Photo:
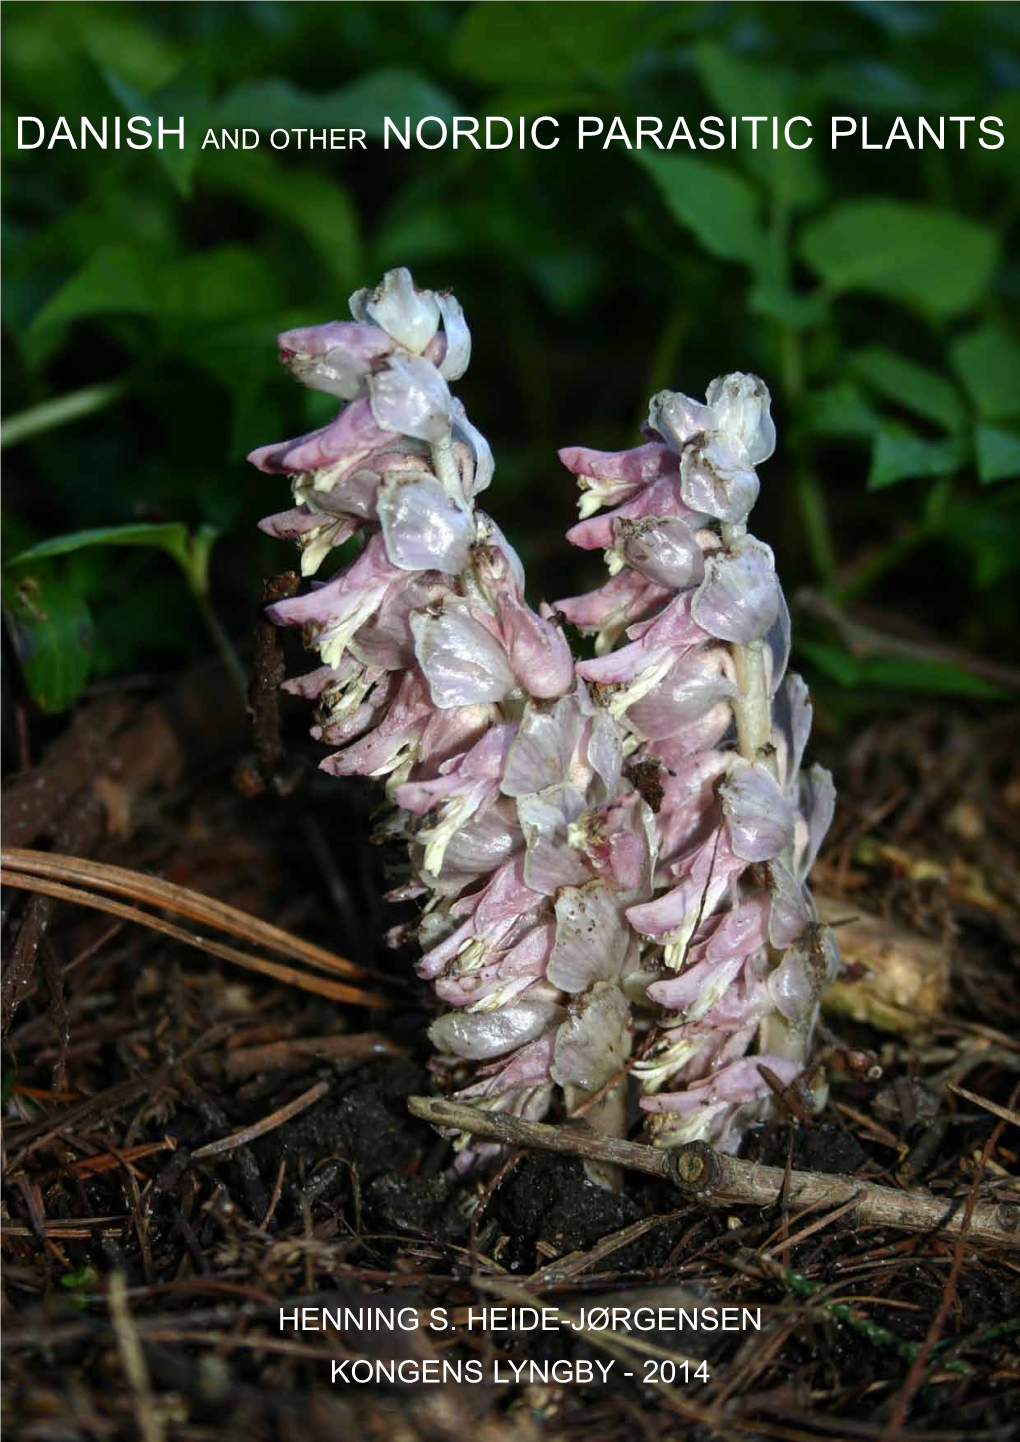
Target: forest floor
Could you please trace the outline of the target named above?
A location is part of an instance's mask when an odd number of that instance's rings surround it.
[[[387,951],[386,853],[370,846],[372,796],[315,771],[311,743],[280,744],[268,699],[277,661],[267,650],[256,698],[255,753],[246,716],[223,700],[226,682],[212,667],[166,688],[145,681],[93,695],[70,725],[46,730],[12,706],[13,763],[4,794],[4,988],[3,1419],[10,1438],[279,1439],[625,1439],[1013,1438],[1020,1401],[1020,1246],[967,1237],[968,1209],[991,1200],[1015,1227],[1019,1199],[1020,987],[1020,766],[1012,740],[1018,719],[949,703],[876,718],[838,758],[821,725],[812,753],[835,769],[841,806],[814,882],[843,918],[871,917],[871,943],[847,928],[851,989],[824,1024],[819,1048],[833,1081],[822,1116],[790,1116],[750,1138],[748,1155],[779,1165],[928,1190],[963,1218],[963,1235],[855,1224],[852,1204],[799,1213],[784,1194],[769,1208],[691,1201],[664,1182],[630,1172],[618,1196],[593,1185],[577,1158],[518,1150],[488,1179],[453,1178],[449,1142],[407,1113],[406,1097],[428,1092],[428,998],[412,978],[409,954]],[[575,1314],[583,1307],[760,1307],[761,1329],[710,1334],[482,1331],[464,1326],[470,1308],[507,1304],[508,1295]],[[279,1308],[365,1306],[443,1308],[458,1331],[306,1331],[280,1325]],[[360,1356],[383,1362],[480,1361],[478,1384],[333,1382],[333,1363]],[[607,1381],[493,1381],[495,1362],[616,1361]],[[869,943],[900,978],[899,996],[879,995],[866,974]]]

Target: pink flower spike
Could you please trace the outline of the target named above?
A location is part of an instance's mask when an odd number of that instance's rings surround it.
[[[567,532],[567,539],[581,550],[608,549],[614,545],[615,525],[622,521],[639,521],[651,518],[685,520],[693,531],[704,525],[708,518],[691,511],[681,498],[679,472],[666,475],[643,487],[633,498],[613,509],[579,522]]]
[[[389,270],[374,291],[358,290],[350,299],[351,311],[356,320],[375,323],[403,349],[417,356],[422,354],[436,334],[441,318],[440,308],[433,291],[418,290],[408,269],[400,267]]]
[[[361,529],[362,522],[357,518],[314,511],[304,505],[294,509],[264,518],[259,523],[259,529],[275,538],[289,540],[297,544],[301,554],[301,572],[303,576],[314,575],[322,561],[331,550],[341,545]]]
[[[753,538],[744,536],[728,551],[708,557],[705,563],[705,575],[694,596],[691,609],[693,618],[713,637],[745,645],[766,636],[779,614],[780,595],[771,548]]]
[[[672,596],[668,589],[654,585],[634,571],[623,571],[597,590],[578,596],[556,601],[553,607],[585,634],[597,633],[596,652],[601,656],[612,647],[626,627],[645,616],[652,609],[664,605]]]
[[[372,413],[378,427],[433,443],[449,436],[453,425],[452,399],[446,382],[439,370],[423,357],[394,355],[385,369],[370,376],[368,382]]]
[[[705,563],[702,551],[690,526],[680,518],[649,517],[642,521],[619,520],[614,523],[612,554],[656,585],[682,590],[699,583],[704,575]]]
[[[288,330],[278,336],[279,358],[299,381],[312,389],[350,400],[362,392],[365,378],[371,369],[394,349],[393,339],[376,326],[335,321],[324,324]]]
[[[488,1060],[501,1056],[539,1037],[550,1027],[558,1024],[565,1016],[564,1009],[550,999],[531,999],[526,992],[506,1006],[490,1012],[468,1013],[457,1011],[446,1014],[433,1023],[429,1031],[430,1038],[439,1049],[467,1059]]]
[[[643,487],[664,475],[676,472],[677,464],[668,447],[660,442],[652,442],[641,446],[618,452],[607,452],[576,446],[561,448],[559,457],[564,466],[578,477],[578,483],[583,493],[579,505],[582,520],[607,504],[614,505],[627,500]]]
[[[704,718],[721,701],[730,699],[738,693],[732,677],[732,665],[728,652],[715,646],[687,650],[657,684],[630,704],[624,692],[620,704],[627,703],[627,723],[640,735],[651,741],[665,740],[676,736]]]
[[[593,986],[571,1002],[568,1016],[557,1030],[551,1075],[562,1087],[576,1086],[588,1092],[596,1091],[622,1072],[631,1050],[631,1011],[629,1003],[621,990],[612,982],[596,981]]]
[[[418,753],[418,774],[423,778],[436,775],[440,765],[454,758],[477,740],[491,727],[499,723],[501,716],[496,705],[481,703],[456,707],[448,710],[434,708],[421,735]]]
[[[428,472],[389,475],[379,487],[378,508],[387,555],[394,565],[406,571],[436,570],[450,575],[458,574],[468,564],[475,531],[474,517],[463,503],[459,504],[447,494],[441,482]]]
[[[749,862],[769,861],[780,855],[794,840],[794,814],[790,803],[777,782],[764,765],[735,758],[731,764],[730,775],[719,787],[719,794],[734,853]]]
[[[355,562],[331,581],[303,595],[280,601],[266,608],[270,618],[278,625],[303,627],[310,642],[318,647],[324,664],[333,666],[338,665],[357,630],[374,614],[391,584],[405,575],[386,560],[381,536],[372,537]]]
[[[320,764],[322,769],[333,775],[351,775],[386,776],[404,765],[412,764],[417,752],[418,742],[431,713],[427,690],[420,673],[415,669],[404,673],[385,714],[369,733],[344,749],[324,759]]]
[[[722,829],[713,832],[695,851],[671,867],[680,883],[651,902],[628,907],[627,918],[638,932],[665,944],[665,964],[675,969],[685,961],[691,936],[704,918],[711,915],[729,889],[731,882],[746,868],[746,862],[733,854],[726,832]]]
[[[434,704],[443,709],[484,702],[500,702],[517,683],[503,646],[466,602],[451,599],[444,602],[437,612],[416,613],[411,620],[417,659],[428,679]]]
[[[555,1032],[550,1030],[534,1041],[523,1045],[506,1060],[501,1060],[480,1068],[478,1073],[480,1080],[456,1094],[460,1100],[496,1096],[549,1081],[549,1068],[552,1062]]]
[[[765,1054],[741,1058],[680,1093],[663,1093],[642,1099],[641,1106],[646,1111],[685,1115],[719,1103],[744,1103],[771,1095],[771,1088],[761,1073],[760,1067],[765,1066],[785,1085],[790,1085],[803,1069],[801,1064],[776,1055]]]
[[[315,431],[294,439],[258,448],[248,455],[249,462],[264,472],[275,474],[289,474],[329,471],[335,481],[340,469],[348,468],[377,450],[390,445],[398,438],[396,432],[382,429],[376,424],[367,398],[360,398],[347,405],[332,423]]]

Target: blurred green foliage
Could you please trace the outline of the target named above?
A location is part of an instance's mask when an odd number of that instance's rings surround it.
[[[291,555],[253,530],[256,516],[287,505],[282,486],[245,468],[248,449],[322,422],[329,399],[296,389],[276,367],[276,330],[345,315],[348,292],[405,263],[423,284],[455,288],[473,327],[476,358],[459,392],[498,455],[490,505],[528,561],[536,600],[597,584],[600,558],[570,553],[562,539],[575,496],[554,455],[562,444],[630,445],[649,393],[666,385],[696,394],[720,371],[750,368],[771,384],[780,432],[778,455],[765,467],[755,530],[775,546],[789,593],[806,584],[1002,661],[1016,655],[1020,542],[1020,347],[1010,321],[1020,274],[1010,237],[1020,201],[1020,14],[996,4],[277,4],[19,4],[3,13],[4,300],[6,489],[4,594],[9,634],[37,701],[64,707],[90,677],[175,662],[208,649],[208,595],[185,564],[191,537],[224,531],[211,569],[217,608],[234,630],[251,622],[263,575],[289,567]],[[816,139],[810,150],[640,151],[573,142],[577,115],[664,118],[751,114],[811,117]],[[1001,694],[956,664],[853,655],[823,624],[803,622],[801,664],[861,706],[888,689]],[[556,150],[382,149],[383,116],[556,115],[562,141]],[[17,115],[57,116],[185,116],[186,150],[16,150]],[[1006,129],[1002,149],[959,148],[951,125],[946,148],[862,150],[856,137],[828,150],[829,115],[867,116],[880,139],[897,116],[999,115]],[[367,151],[200,150],[205,127],[303,127],[363,127]],[[156,551],[100,545],[23,553],[43,539],[107,527],[155,527]]]

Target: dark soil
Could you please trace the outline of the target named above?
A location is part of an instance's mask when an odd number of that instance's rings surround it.
[[[257,727],[258,754],[237,766],[247,743],[242,718],[224,718],[213,687],[204,724],[170,728],[151,776],[118,761],[118,748],[171,714],[169,694],[118,697],[121,712],[43,743],[26,717],[29,753],[8,758],[18,845],[65,851],[69,817],[90,840],[80,853],[203,892],[354,960],[372,973],[345,983],[388,1004],[340,1003],[192,948],[146,927],[12,886],[5,893],[4,1415],[11,1438],[288,1439],[384,1438],[757,1438],[1014,1437],[1020,1400],[1018,1253],[922,1233],[847,1226],[844,1217],[686,1202],[665,1183],[629,1173],[622,1195],[595,1186],[576,1158],[521,1153],[480,1178],[456,1175],[449,1143],[406,1112],[406,1096],[428,1091],[428,1001],[381,937],[401,917],[381,902],[394,858],[368,844],[373,800],[364,789],[319,778],[310,745],[295,740],[283,755],[271,722]],[[949,948],[954,978],[946,1009],[909,1038],[830,1017],[821,1044],[834,1084],[826,1113],[753,1132],[744,1154],[770,1164],[928,1187],[940,1196],[1016,1197],[1020,1137],[1007,1120],[1017,1107],[1020,776],[1005,724],[946,709],[882,719],[835,759],[842,805],[818,874],[827,890]],[[761,1309],[762,1328],[693,1340],[673,1331],[616,1335],[614,1352],[574,1334],[468,1329],[468,1309],[506,1305],[509,1285],[549,1308],[721,1305]],[[443,1307],[458,1332],[280,1328],[280,1307]],[[360,1355],[382,1361],[477,1360],[486,1370],[480,1385],[331,1382],[332,1362]],[[609,1382],[491,1381],[497,1360],[617,1360]],[[635,1336],[672,1357],[670,1378],[644,1383],[646,1354],[626,1350]],[[709,1360],[710,1380],[684,1380],[674,1366],[686,1351]],[[291,1106],[295,1114],[252,1136],[234,1137]]]

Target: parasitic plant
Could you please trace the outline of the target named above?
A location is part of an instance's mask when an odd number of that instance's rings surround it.
[[[431,1026],[435,1071],[460,1100],[534,1120],[545,1116],[559,1091],[568,1111],[613,1134],[623,1134],[636,1081],[654,1140],[666,1146],[701,1138],[732,1151],[749,1122],[765,1115],[773,1088],[795,1084],[809,1102],[808,1050],[821,989],[839,964],[830,935],[819,926],[805,879],[833,813],[829,773],[800,765],[812,718],[803,681],[788,672],[789,619],[769,548],[746,531],[759,483],[754,469],[775,446],[767,390],[757,378],[736,373],[713,382],[704,404],[667,391],[652,399],[645,444],[617,454],[568,447],[560,456],[581,487],[581,521],[568,535],[577,547],[604,550],[611,578],[600,590],[533,610],[525,599],[522,564],[493,520],[475,504],[493,476],[492,452],[449,389],[470,361],[470,334],[454,297],[417,288],[402,268],[351,299],[352,319],[283,333],[280,358],[301,382],[346,402],[335,421],[312,434],[251,453],[259,469],[290,477],[296,507],[263,521],[262,529],[300,545],[303,575],[313,576],[330,550],[357,535],[358,554],[329,580],[268,609],[275,623],[298,627],[322,664],[285,687],[317,703],[313,736],[336,749],[321,763],[329,773],[381,778],[391,807],[385,834],[407,844],[411,871],[393,898],[420,900],[418,971],[448,1008]],[[560,618],[595,636],[596,659],[575,663]],[[457,1165],[468,1167],[485,1149],[464,1139]]]

